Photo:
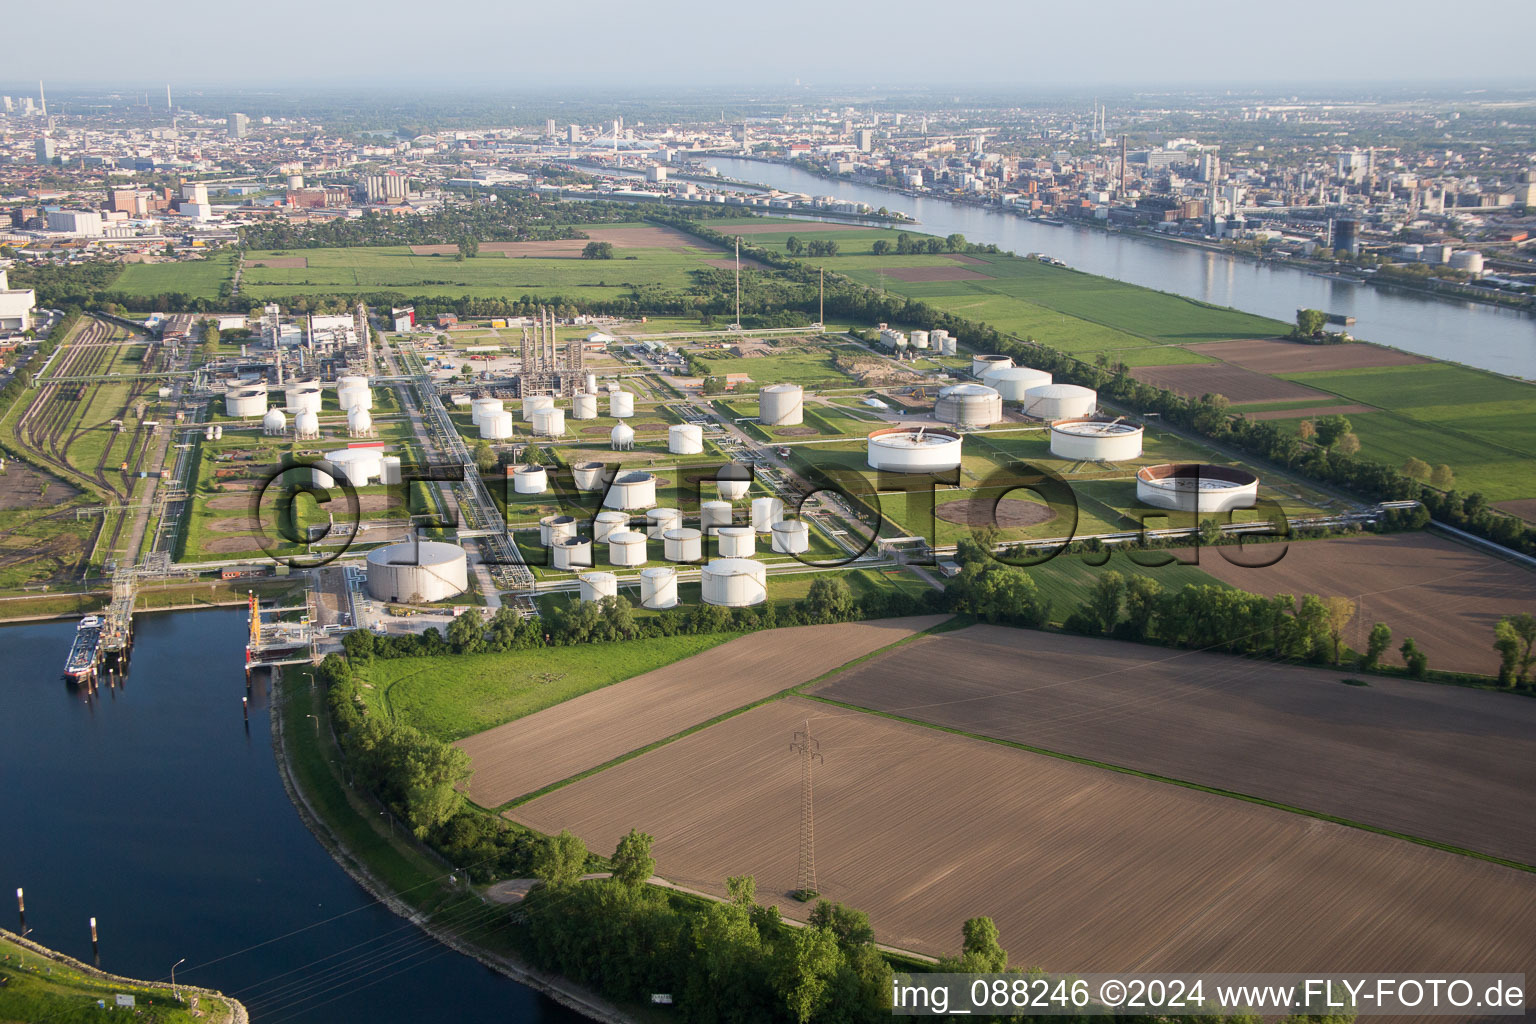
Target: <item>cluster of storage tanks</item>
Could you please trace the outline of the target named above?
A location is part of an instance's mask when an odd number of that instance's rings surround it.
[[[386,455],[377,448],[348,448],[325,453],[322,457],[344,479],[354,487],[364,487],[376,482],[388,485],[400,483],[402,478],[401,461],[399,456]],[[321,487],[331,487],[337,482],[330,473],[319,468],[312,468],[310,472],[313,485]]]
[[[281,408],[275,405],[268,407],[269,392],[265,383],[245,385],[228,390],[225,395],[225,411],[227,415],[244,418],[261,416],[263,433],[270,435],[286,434],[289,414],[294,417],[294,432],[299,439],[311,439],[319,436],[319,416],[323,401],[323,390],[320,382],[302,381],[290,384],[283,390],[284,402]],[[338,404],[346,416],[347,430],[352,437],[370,436],[373,431],[371,412],[373,397],[367,378],[360,375],[348,375],[337,379]]]

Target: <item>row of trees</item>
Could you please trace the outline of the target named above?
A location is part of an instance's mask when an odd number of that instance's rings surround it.
[[[803,241],[796,236],[790,236],[786,241],[786,250],[794,256],[807,255],[813,257],[828,257],[836,255],[838,251],[838,246],[835,240],[818,240],[814,239],[808,242]]]

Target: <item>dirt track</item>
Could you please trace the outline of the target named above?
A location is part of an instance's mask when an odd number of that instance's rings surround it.
[[[1260,797],[1536,865],[1536,816],[1508,813],[1536,790],[1536,700],[1457,687],[1374,678],[1369,687],[1345,686],[1346,671],[1273,665],[1263,661],[1001,627],[981,626],[916,641],[839,675],[815,691],[818,695],[915,719]]]
[[[654,835],[659,875],[721,894],[725,875],[754,874],[761,899],[806,911],[781,897],[795,886],[800,814],[800,764],[788,743],[808,718],[824,759],[814,767],[817,882],[822,896],[869,911],[878,939],[933,954],[958,950],[963,919],[982,914],[993,916],[1015,964],[1061,970],[1295,970],[1301,965],[1327,965],[1328,970],[1527,970],[1536,949],[1535,875],[1280,811],[1076,764],[795,698],[754,709],[521,806],[509,816],[545,832],[568,827],[603,854],[632,826]]]
[[[484,806],[495,807],[709,719],[806,681],[945,620],[946,616],[929,616],[832,625],[797,627],[752,633],[664,668],[649,672],[465,739],[458,743],[471,757],[475,771],[468,788],[471,799]]]

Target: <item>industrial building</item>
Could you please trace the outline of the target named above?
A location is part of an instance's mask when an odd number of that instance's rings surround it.
[[[0,268],[0,331],[11,332],[20,332],[30,329],[32,314],[36,304],[35,290],[29,289],[10,289],[8,281],[8,275],[5,268]]]
[[[368,553],[366,572],[368,592],[376,601],[424,603],[439,601],[454,597],[468,588],[466,551],[458,545],[439,541],[414,539],[374,549]]]

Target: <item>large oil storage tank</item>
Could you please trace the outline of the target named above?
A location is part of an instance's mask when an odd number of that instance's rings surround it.
[[[803,388],[796,384],[785,383],[770,386],[761,390],[759,394],[759,422],[763,425],[779,426],[798,425],[803,423]]]
[[[615,451],[629,450],[633,448],[635,439],[635,431],[624,422],[617,423],[610,433],[611,446]]]
[[[702,557],[702,531],[690,528],[676,528],[665,532],[663,536],[664,557],[668,561],[682,563],[697,563]]]
[[[1002,419],[1002,398],[996,390],[981,384],[965,383],[948,386],[941,390],[935,403],[934,416],[937,420],[963,428],[980,428],[992,425]]]
[[[676,454],[699,454],[703,452],[703,432],[701,427],[695,424],[675,424],[669,427],[668,436],[668,444],[669,452]]]
[[[564,410],[552,407],[536,410],[532,416],[532,430],[537,435],[547,437],[556,437],[562,435],[565,429]]]
[[[580,393],[573,396],[572,415],[574,419],[581,420],[595,419],[598,415],[598,400],[596,394]]]
[[[523,418],[529,422],[533,422],[535,414],[540,410],[553,409],[555,405],[555,398],[551,395],[526,395],[521,398],[521,409]]]
[[[677,571],[669,567],[653,567],[642,570],[640,574],[641,605],[646,608],[661,610],[678,606]]]
[[[1144,432],[1142,425],[1123,420],[1104,417],[1087,417],[1053,421],[1050,430],[1050,450],[1055,457],[1077,461],[1121,462],[1133,460],[1141,456]]]
[[[1058,419],[1079,418],[1092,416],[1096,408],[1097,394],[1093,389],[1073,384],[1053,383],[1027,389],[1022,410],[1028,415],[1050,422]]]
[[[573,516],[565,515],[548,515],[540,518],[540,542],[542,546],[551,547],[557,542],[563,539],[576,536],[578,526],[577,521]]]
[[[553,568],[567,571],[590,567],[592,563],[592,542],[575,535],[559,538],[551,544],[551,559]]]
[[[766,598],[766,570],[763,564],[752,559],[738,558],[717,558],[706,564],[701,571],[702,597],[706,603],[730,607],[746,607],[762,603]]]
[[[745,526],[720,527],[716,532],[719,553],[721,557],[734,558],[748,558],[754,553],[756,535],[752,528]]]
[[[751,514],[752,526],[755,531],[761,533],[768,533],[771,529],[773,524],[783,520],[783,501],[776,497],[759,497],[752,500],[751,505]]]
[[[577,489],[583,491],[601,490],[605,482],[605,464],[599,461],[585,461],[575,464],[572,468],[574,482]]]
[[[545,467],[537,465],[525,465],[517,468],[513,474],[514,492],[518,494],[541,494],[548,488],[548,475]]]
[[[381,453],[372,448],[349,448],[326,453],[324,457],[355,487],[362,487],[383,476],[383,462]]]
[[[321,411],[323,400],[323,392],[320,384],[312,382],[300,382],[288,386],[284,392],[285,408],[288,413],[295,414],[307,410],[317,413]]]
[[[962,437],[951,431],[923,426],[919,427],[891,427],[875,430],[867,436],[867,464],[874,469],[900,473],[929,473],[954,470],[962,464]]]
[[[381,461],[382,469],[382,483],[386,485],[397,485],[402,483],[402,461],[400,456],[384,456]]]
[[[646,515],[647,521],[647,535],[652,539],[661,538],[669,530],[679,528],[683,525],[683,518],[682,513],[678,508],[658,507],[649,510]]]
[[[605,507],[615,509],[638,510],[647,509],[655,506],[657,481],[655,475],[642,470],[622,471],[613,481],[604,497],[603,503]]]
[[[295,416],[295,431],[298,439],[311,439],[319,437],[320,427],[317,413],[306,408]]]
[[[269,435],[280,435],[286,433],[287,421],[283,410],[276,406],[272,406],[263,416],[262,425],[263,433]]]
[[[594,540],[605,543],[612,533],[627,530],[629,522],[629,517],[626,513],[612,509],[606,509],[597,513],[594,518],[593,533]]]
[[[480,425],[482,418],[491,413],[498,413],[504,411],[503,400],[489,397],[475,398],[471,403],[471,420],[474,425]]]
[[[731,525],[732,507],[729,501],[702,501],[700,508],[700,514],[701,528],[706,531],[719,527]]]
[[[1201,514],[1226,512],[1234,509],[1253,508],[1257,501],[1258,477],[1249,471],[1236,467],[1204,464],[1164,464],[1141,468],[1137,474],[1137,498],[1142,503],[1160,508]]]
[[[584,378],[584,392],[591,395],[595,398],[598,393],[598,385],[596,373],[588,372]]]
[[[227,416],[244,418],[264,415],[267,405],[267,389],[265,384],[240,387],[227,391],[225,397],[225,412]]]
[[[497,440],[509,438],[513,433],[513,418],[511,413],[506,411],[492,411],[482,415],[479,424],[480,438],[490,440]]]
[[[434,602],[454,597],[468,588],[466,552],[461,546],[445,542],[426,540],[410,540],[374,549],[368,553],[366,573],[368,591],[375,600],[390,602]]]
[[[372,432],[372,422],[371,415],[367,409],[360,405],[356,405],[347,411],[347,425],[349,434],[354,437],[366,436]]]
[[[617,418],[626,418],[634,415],[634,396],[631,392],[617,391],[610,394],[609,400],[610,416]]]
[[[910,332],[910,344],[913,349],[920,350],[928,350],[930,346],[930,332],[922,330],[914,330]]]
[[[371,410],[373,406],[373,396],[367,377],[359,375],[345,375],[337,379],[338,404],[344,411],[358,405]]]
[[[997,391],[1005,401],[1024,402],[1028,389],[1050,385],[1053,381],[1052,373],[1028,367],[1012,366],[995,368],[988,371],[983,379],[983,383]]]
[[[971,371],[973,376],[979,379],[984,377],[988,371],[998,368],[1012,366],[1013,362],[1011,357],[999,354],[977,354],[972,357]]]
[[[723,467],[717,472],[716,479],[717,489],[720,499],[729,502],[741,499],[747,495],[752,481],[752,471],[747,467],[733,463]]]
[[[931,346],[937,355],[955,355],[954,341],[946,329],[935,329],[929,332]]]
[[[646,534],[638,531],[628,530],[621,532],[613,532],[607,539],[610,565],[631,567],[642,565],[648,560]]]
[[[807,524],[800,520],[782,520],[772,526],[772,550],[781,553],[796,554],[806,552],[809,547],[809,532]]]
[[[618,583],[617,578],[612,572],[584,572],[578,577],[580,601],[598,601],[606,597],[617,596]]]

